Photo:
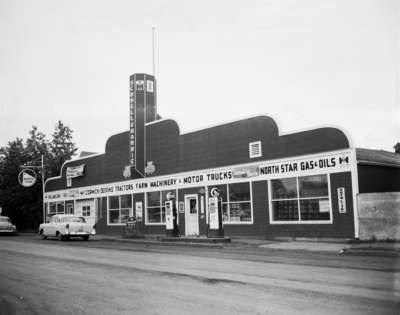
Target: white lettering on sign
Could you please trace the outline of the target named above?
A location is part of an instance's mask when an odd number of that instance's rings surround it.
[[[341,154],[342,155],[335,155],[330,157],[307,159],[290,162],[271,163],[270,165],[261,166],[259,167],[260,175],[282,174],[295,173],[299,174],[299,175],[314,171],[328,170],[333,169],[339,169],[348,166],[350,162],[349,154],[345,155]]]
[[[337,187],[338,201],[338,205],[339,213],[346,213],[346,205],[345,188],[343,187],[339,187],[338,189]]]
[[[26,169],[22,171],[21,171],[18,176],[19,183],[24,187],[29,187],[33,186],[36,182],[37,179],[35,171],[34,171],[31,169]]]
[[[209,199],[208,205],[209,207],[209,215],[210,229],[218,229],[219,227],[218,207],[218,198],[216,197],[212,197],[210,198]]]
[[[141,193],[166,189],[177,189],[193,187],[205,188],[203,187],[237,182],[241,180],[245,181],[250,177],[254,180],[261,180],[290,177],[333,173],[338,172],[351,172],[352,168],[349,151],[344,152],[310,156],[309,158],[301,158],[289,159],[285,161],[272,161],[262,162],[261,165],[253,164],[209,170],[201,170],[164,176],[150,177],[138,179],[128,179],[124,181],[55,191],[45,193],[45,201],[59,201],[71,199],[76,199],[88,197],[99,197],[111,195],[118,195],[122,193]],[[323,203],[320,208],[323,212],[326,208]],[[125,175],[128,176],[128,169],[126,169]],[[134,150],[131,155],[134,157]]]
[[[82,164],[77,166],[71,167],[67,167],[66,173],[66,177],[69,178],[73,178],[80,177],[84,175],[85,164]]]
[[[129,135],[130,143],[129,141],[130,149],[130,157],[129,161],[131,166],[135,166],[136,162],[135,147],[135,136],[136,138],[135,127],[136,104],[135,89],[135,83],[133,79],[131,79],[130,82],[130,131]]]

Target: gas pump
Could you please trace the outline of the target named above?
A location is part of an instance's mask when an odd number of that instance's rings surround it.
[[[223,238],[224,234],[222,222],[222,198],[220,198],[220,191],[216,188],[212,188],[210,191],[211,196],[208,200],[209,217],[209,221],[208,238]]]
[[[167,236],[172,236],[173,226],[173,214],[172,209],[173,205],[173,201],[169,200],[165,202],[165,210],[166,228],[166,232]]]
[[[168,193],[166,197],[167,197],[168,201],[165,202],[165,206],[166,228],[166,232],[167,236],[172,237],[178,237],[179,235],[179,230],[177,222],[177,210],[176,205],[174,201],[175,197],[173,193]]]

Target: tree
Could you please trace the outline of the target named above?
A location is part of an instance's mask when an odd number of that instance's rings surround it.
[[[40,166],[42,154],[44,156],[45,164],[45,178],[59,175],[61,167],[65,160],[72,158],[77,149],[72,141],[72,130],[60,121],[57,122],[51,141],[47,140],[45,134],[39,131],[37,127],[33,126],[25,143],[22,139],[18,138],[13,141],[9,142],[7,146],[0,148],[0,205],[3,209],[3,214],[9,216],[18,229],[35,229],[42,220],[42,188],[41,173],[38,169],[37,183],[34,186],[26,188],[21,186],[18,181],[18,175],[21,170],[21,165],[30,166]]]
[[[55,130],[52,136],[52,140],[49,144],[50,151],[49,168],[51,176],[58,176],[62,166],[65,161],[71,159],[76,153],[77,149],[75,145],[72,141],[72,135],[73,131],[69,127],[64,125],[60,120],[55,126]]]

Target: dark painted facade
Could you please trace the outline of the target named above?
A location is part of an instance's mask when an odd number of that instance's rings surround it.
[[[60,177],[47,180],[45,188],[46,211],[48,215],[60,212],[70,204],[76,214],[81,215],[83,205],[91,207],[91,218],[96,224],[97,234],[122,234],[128,217],[136,217],[141,234],[166,235],[168,226],[168,210],[165,204],[170,195],[177,209],[177,218],[180,235],[207,235],[212,227],[211,208],[212,188],[218,188],[225,236],[268,237],[329,237],[350,238],[357,237],[357,219],[355,197],[359,187],[354,187],[357,176],[355,151],[345,133],[336,128],[326,127],[282,135],[274,119],[267,116],[258,116],[182,135],[176,122],[170,119],[156,120],[155,77],[138,74],[131,77],[131,119],[130,130],[110,137],[106,143],[105,153],[66,162],[62,167]],[[84,176],[74,175],[73,169],[83,165]],[[152,91],[148,91],[147,79],[152,81]],[[152,119],[146,119],[146,115],[151,115]],[[132,162],[132,152],[136,153]]]

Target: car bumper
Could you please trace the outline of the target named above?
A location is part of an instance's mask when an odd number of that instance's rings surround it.
[[[0,228],[0,233],[10,233],[10,234],[18,232],[15,230],[1,229]]]
[[[94,235],[96,234],[95,231],[89,232],[75,231],[71,231],[67,233],[64,234],[67,236],[85,236]]]

